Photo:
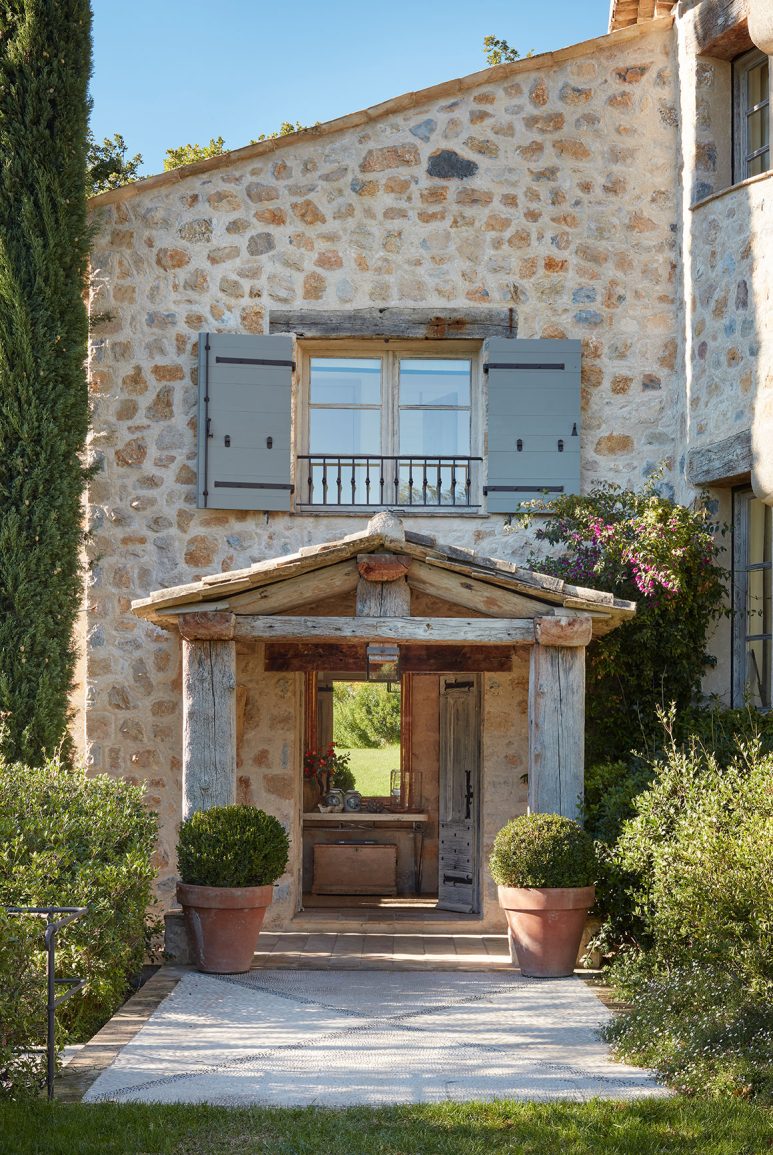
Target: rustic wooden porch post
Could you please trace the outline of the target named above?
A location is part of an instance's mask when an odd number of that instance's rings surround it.
[[[529,698],[529,755],[528,800],[530,811],[558,813],[571,818],[579,818],[584,786],[585,658],[585,648],[591,638],[592,624],[590,617],[536,617],[535,622],[535,645],[531,648]]]
[[[236,668],[233,614],[210,612],[183,614],[179,620],[183,657],[183,819],[198,810],[230,804],[235,801],[236,775]]]

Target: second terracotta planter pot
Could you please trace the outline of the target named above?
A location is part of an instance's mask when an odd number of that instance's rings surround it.
[[[177,883],[177,897],[182,907],[190,947],[195,967],[206,973],[244,973],[250,969],[266,910],[271,903],[273,886],[220,888]]]
[[[596,899],[594,886],[577,888],[515,888],[499,886],[498,891],[500,904],[504,910],[522,974],[532,977],[563,977],[573,974],[588,910]]]

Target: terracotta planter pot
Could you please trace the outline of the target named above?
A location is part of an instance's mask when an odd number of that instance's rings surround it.
[[[499,886],[498,890],[499,902],[505,912],[511,937],[522,974],[532,977],[563,977],[573,974],[587,913],[595,898],[595,887],[569,888],[513,888]]]
[[[183,909],[185,924],[192,956],[197,969],[206,973],[244,973],[250,969],[266,910],[272,901],[273,886],[221,888],[177,883],[177,898]]]

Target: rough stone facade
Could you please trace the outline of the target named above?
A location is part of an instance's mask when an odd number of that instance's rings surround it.
[[[200,330],[266,333],[272,309],[353,309],[377,306],[513,309],[518,337],[582,338],[582,480],[638,484],[658,466],[683,501],[695,495],[684,470],[688,450],[745,427],[771,404],[773,359],[761,322],[770,303],[770,173],[730,190],[730,65],[710,55],[695,61],[691,37],[703,3],[692,0],[677,6],[677,21],[654,20],[560,52],[492,69],[300,134],[107,194],[94,201],[92,393],[92,457],[101,466],[89,490],[89,578],[86,603],[86,753],[91,768],[147,781],[150,801],[163,817],[159,862],[164,892],[174,877],[174,836],[180,810],[180,658],[178,641],[131,615],[132,598],[339,536],[363,525],[341,516],[246,513],[196,509],[197,342]],[[297,676],[262,675],[255,650],[239,654],[243,740],[239,752],[238,798],[268,806],[298,834],[299,813],[287,776],[300,773],[302,684]],[[484,847],[505,813],[525,808],[526,682],[514,673],[512,680],[488,675],[484,687]],[[419,522],[443,541],[523,560],[529,542],[500,516],[436,516]],[[275,917],[285,917],[295,900],[294,882],[286,879]]]

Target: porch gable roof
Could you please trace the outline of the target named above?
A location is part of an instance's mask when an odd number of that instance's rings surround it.
[[[575,586],[561,579],[525,569],[508,560],[486,556],[469,549],[442,544],[434,536],[406,530],[397,516],[385,513],[374,516],[365,530],[279,557],[263,560],[243,569],[209,575],[185,585],[157,590],[131,603],[134,614],[163,628],[176,628],[179,613],[226,610],[236,614],[282,614],[356,588],[359,577],[357,558],[362,555],[384,552],[399,555],[405,562],[408,585],[488,617],[531,618],[559,613],[591,616],[594,637],[604,634],[635,615],[636,603],[616,598],[609,592]]]

